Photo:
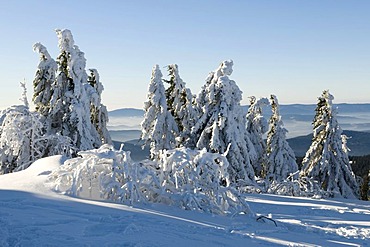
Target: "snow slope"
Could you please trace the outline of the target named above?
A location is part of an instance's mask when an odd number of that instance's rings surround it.
[[[50,190],[47,183],[47,175],[64,161],[60,155],[39,160],[23,171],[0,176],[0,246],[272,246],[276,245],[305,246],[370,246],[370,203],[356,200],[329,200],[285,197],[273,195],[253,194],[247,197],[251,208],[257,215],[269,216],[276,220],[277,227],[271,220],[257,221],[254,216],[240,215],[232,217],[214,216],[203,213],[186,211],[162,205],[139,205],[134,207],[99,201],[89,201],[58,194]]]

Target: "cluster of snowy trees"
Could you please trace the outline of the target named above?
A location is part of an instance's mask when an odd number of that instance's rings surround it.
[[[162,150],[162,159],[157,162],[148,161],[133,162],[128,151],[116,150],[110,145],[105,144],[98,149],[79,152],[79,157],[67,160],[63,165],[49,176],[49,180],[56,191],[79,197],[98,200],[108,200],[122,203],[128,205],[133,205],[139,203],[159,203],[178,207],[187,210],[192,210],[218,214],[236,214],[241,213],[250,214],[251,210],[241,194],[231,186],[227,172],[228,162],[224,156],[216,153],[209,153],[204,150],[193,150],[182,148],[175,150]]]
[[[330,196],[342,196],[348,198],[359,198],[359,188],[349,162],[346,144],[346,137],[342,135],[342,131],[338,124],[336,117],[336,110],[332,104],[333,96],[326,90],[319,98],[313,125],[314,136],[311,147],[307,152],[300,171],[293,151],[286,140],[287,131],[284,127],[279,110],[279,104],[276,96],[272,95],[268,98],[259,98],[251,97],[248,112],[243,111],[240,103],[242,99],[242,93],[236,83],[228,77],[233,73],[233,61],[228,60],[221,63],[217,69],[209,74],[204,85],[198,95],[193,95],[179,75],[178,66],[174,64],[167,67],[169,80],[164,79],[158,65],[153,67],[147,98],[144,107],[145,113],[142,125],[142,138],[150,147],[151,158],[158,162],[167,162],[167,157],[163,155],[164,150],[178,150],[184,148],[188,150],[203,150],[225,156],[229,164],[227,170],[229,184],[240,191],[265,191],[273,193],[307,196],[323,195]],[[262,113],[266,108],[271,109],[271,116],[268,122]],[[168,84],[167,90],[164,83]]]
[[[79,197],[108,200],[131,205],[139,203],[160,203],[188,210],[194,210],[217,214],[225,214],[232,215],[242,213],[253,215],[244,198],[250,192],[264,192],[298,196],[340,196],[350,198],[358,197],[358,186],[349,163],[345,139],[337,122],[332,104],[333,97],[326,90],[319,99],[314,124],[314,135],[312,145],[308,151],[300,171],[293,152],[286,140],[287,131],[284,127],[279,110],[279,104],[276,95],[258,99],[251,97],[248,112],[244,111],[240,104],[241,92],[234,81],[228,78],[232,72],[232,61],[224,61],[215,71],[210,73],[198,96],[193,95],[180,77],[177,65],[168,65],[169,80],[164,79],[158,65],[153,67],[145,108],[145,117],[142,123],[142,139],[150,146],[151,160],[132,162],[129,152],[115,150],[111,145],[104,145],[97,149],[79,152],[78,157],[68,160],[49,176],[50,181],[56,191]],[[268,122],[262,113],[267,109],[271,109],[271,116]]]
[[[40,158],[57,154],[63,154],[70,157],[75,155],[80,150],[86,150],[99,147],[104,143],[111,142],[106,126],[108,119],[107,109],[101,102],[101,94],[103,90],[97,70],[91,68],[89,76],[86,71],[86,60],[83,54],[75,43],[70,30],[56,30],[58,38],[60,53],[55,61],[41,43],[34,44],[34,51],[40,53],[40,60],[33,83],[34,89],[32,101],[35,106],[35,111],[30,110],[27,98],[25,84],[21,84],[24,90],[22,98],[23,105],[9,107],[1,112],[0,117],[0,174],[7,173],[27,168],[32,162]]]
[[[32,100],[36,110],[31,112],[28,103],[25,84],[21,83],[23,90],[22,105],[9,107],[0,113],[0,174],[26,169],[34,160],[61,153],[69,158],[60,168],[52,173],[49,178],[57,191],[86,198],[111,200],[127,204],[142,203],[163,203],[191,210],[197,210],[219,214],[244,212],[251,213],[243,197],[249,192],[264,192],[303,196],[325,195],[359,198],[359,187],[349,164],[346,141],[336,119],[336,111],[332,104],[333,96],[326,90],[319,99],[313,124],[314,128],[312,144],[305,157],[301,169],[297,165],[295,156],[286,139],[286,133],[279,110],[278,98],[274,95],[264,98],[250,97],[250,105],[247,112],[241,105],[242,91],[230,77],[233,71],[233,60],[223,61],[217,69],[209,74],[198,95],[194,95],[181,78],[177,64],[167,65],[168,79],[164,79],[158,65],[153,67],[147,98],[144,104],[145,115],[142,124],[142,139],[150,148],[150,160],[133,163],[128,152],[114,150],[107,128],[108,116],[107,109],[101,102],[103,87],[96,69],[90,69],[87,73],[84,53],[75,45],[71,31],[66,30],[56,30],[60,52],[55,61],[41,43],[35,43],[34,50],[40,54],[40,60],[33,83],[34,89]],[[269,120],[264,117],[265,109],[270,109]]]

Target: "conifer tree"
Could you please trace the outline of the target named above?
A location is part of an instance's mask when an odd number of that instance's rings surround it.
[[[88,77],[88,84],[85,84],[85,88],[87,93],[90,100],[90,109],[91,121],[93,125],[98,133],[103,144],[109,144],[112,142],[107,128],[108,117],[108,113],[107,109],[105,105],[101,103],[101,95],[104,89],[103,85],[100,81],[100,77],[98,71],[95,69],[90,69],[90,74]]]
[[[175,133],[178,132],[176,123],[172,115],[168,110],[166,101],[165,90],[162,80],[162,74],[158,65],[155,65],[152,70],[152,74],[147,96],[147,100],[144,104],[144,109],[145,113],[143,122],[141,123],[142,131],[141,139],[150,144],[151,159],[158,159],[159,151],[165,149],[174,149],[176,144],[175,137]]]
[[[247,118],[247,130],[249,134],[251,142],[252,142],[256,152],[257,158],[252,161],[252,165],[257,176],[262,176],[263,167],[265,167],[267,163],[266,143],[263,136],[268,130],[268,125],[267,121],[262,114],[263,107],[269,105],[269,102],[267,98],[256,99],[253,95],[250,99],[250,104],[246,118]]]
[[[206,81],[198,98],[198,103],[199,107],[202,111],[201,116],[192,130],[192,137],[197,141],[195,145],[198,149],[206,148],[208,152],[219,153],[227,153],[227,158],[230,164],[228,170],[232,183],[241,185],[254,183],[254,172],[251,164],[251,160],[256,157],[254,148],[249,138],[249,134],[246,130],[246,119],[240,104],[242,97],[242,93],[236,83],[228,77],[232,72],[233,61],[229,60],[223,62],[215,72],[211,72]]]
[[[40,43],[36,43],[33,47],[34,51],[40,53],[40,60],[33,83],[34,89],[33,97],[32,99],[36,109],[41,115],[47,116],[49,112],[50,108],[50,102],[53,91],[52,86],[55,80],[57,68],[57,65],[54,59],[52,59],[45,46]]]
[[[58,69],[58,73],[53,87],[53,91],[48,118],[50,120],[52,133],[59,133],[63,136],[70,137],[77,150],[86,150],[99,147],[101,144],[101,138],[92,124],[90,118],[90,101],[88,97],[84,86],[87,82],[87,74],[85,70],[86,62],[84,55],[74,43],[73,37],[70,31],[66,29],[64,30],[56,30],[59,42],[60,54],[57,59]]]
[[[342,196],[346,198],[357,198],[359,195],[359,190],[354,173],[352,171],[349,161],[346,145],[343,144],[342,130],[338,124],[336,116],[336,109],[333,108],[332,101],[334,98],[330,93],[326,89],[318,99],[315,116],[313,122],[313,136],[312,143],[304,158],[302,163],[303,167],[300,175],[309,177],[317,180],[323,189],[334,194],[334,196]]]
[[[179,73],[178,67],[176,64],[168,65],[169,80],[165,80],[169,85],[165,92],[166,93],[167,105],[168,109],[171,113],[175,120],[179,131],[176,135],[177,142],[177,146],[186,146],[186,143],[189,141],[191,128],[193,127],[195,120],[196,115],[195,110],[193,104],[193,96],[190,89],[186,88],[185,82],[180,78]]]
[[[282,182],[283,180],[287,179],[289,175],[298,172],[298,167],[294,152],[291,148],[286,140],[286,134],[288,131],[284,128],[282,120],[280,115],[279,108],[279,104],[277,99],[275,95],[270,95],[270,102],[272,110],[272,115],[269,122],[270,128],[267,137],[267,151],[268,161],[266,169],[266,178],[270,181]],[[299,177],[297,175],[295,178]]]

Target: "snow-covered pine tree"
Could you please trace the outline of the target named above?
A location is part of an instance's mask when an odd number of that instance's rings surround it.
[[[60,30],[56,30],[59,42],[60,54],[57,59],[58,69],[58,73],[53,88],[53,93],[51,99],[48,117],[51,123],[51,133],[58,133],[64,136],[70,137],[77,150],[88,150],[101,145],[101,138],[91,122],[90,117],[90,100],[87,96],[84,85],[87,83],[87,74],[85,70],[86,62],[84,55],[74,43],[72,33],[68,29]]]
[[[90,100],[90,107],[91,121],[99,135],[101,140],[103,144],[108,144],[112,143],[110,135],[107,128],[108,117],[108,113],[107,109],[105,105],[101,103],[101,95],[104,89],[103,85],[100,81],[100,77],[98,71],[95,69],[90,69],[90,74],[88,77],[88,84],[85,84],[85,89],[87,93]]]
[[[158,65],[155,65],[152,70],[152,74],[148,90],[147,100],[144,104],[144,119],[141,124],[142,132],[141,139],[145,141],[146,144],[150,143],[150,151],[152,159],[157,159],[159,150],[175,148],[176,143],[175,139],[175,135],[178,131],[176,123],[172,115],[168,110],[166,101],[165,90],[162,80],[162,74]]]
[[[284,128],[282,120],[280,115],[279,108],[279,104],[277,99],[275,95],[270,95],[270,102],[272,111],[272,115],[269,122],[269,131],[267,135],[267,151],[268,161],[266,169],[266,178],[270,181],[281,182],[288,178],[292,174],[297,173],[293,178],[298,178],[298,167],[295,156],[294,152],[291,148],[286,140],[286,134],[288,131]]]
[[[215,72],[211,72],[206,81],[198,98],[199,109],[202,109],[201,116],[192,130],[192,136],[196,142],[196,148],[201,149],[206,148],[208,152],[218,153],[222,154],[227,153],[227,158],[230,164],[228,171],[230,175],[230,179],[233,184],[239,185],[254,184],[255,181],[253,168],[251,164],[251,160],[255,159],[256,155],[253,145],[250,140],[248,132],[246,130],[246,119],[240,104],[242,97],[242,92],[233,80],[228,77],[232,72],[233,61],[229,60],[223,62]]]
[[[40,43],[36,43],[33,47],[34,51],[40,53],[40,60],[33,83],[34,89],[33,97],[32,99],[35,106],[36,111],[45,116],[48,115],[50,108],[50,102],[53,90],[52,85],[54,82],[57,69],[57,65],[54,59],[52,59],[45,46]]]
[[[165,92],[166,93],[167,105],[168,109],[173,116],[176,122],[179,131],[176,136],[177,146],[186,146],[186,143],[189,141],[191,128],[194,126],[196,116],[195,109],[193,105],[193,96],[189,88],[186,88],[185,82],[180,78],[177,64],[172,64],[167,66],[169,75],[169,80],[165,80],[169,85]]]
[[[318,181],[323,189],[333,194],[333,196],[342,196],[346,198],[358,198],[359,194],[359,190],[354,173],[352,172],[345,144],[343,147],[342,131],[338,123],[336,116],[337,113],[332,104],[333,96],[326,89],[318,99],[315,116],[313,122],[313,136],[312,143],[304,158],[302,163],[303,167],[300,175],[310,177]]]
[[[261,176],[263,170],[267,163],[266,143],[263,136],[268,130],[268,124],[266,118],[262,115],[262,111],[263,107],[269,105],[269,100],[266,98],[261,98],[257,99],[253,95],[250,99],[250,104],[246,118],[247,118],[247,130],[249,134],[251,142],[253,143],[256,152],[257,158],[256,160],[252,160],[252,165],[257,176]]]

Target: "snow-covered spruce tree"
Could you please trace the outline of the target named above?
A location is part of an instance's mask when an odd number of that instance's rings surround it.
[[[55,80],[57,68],[57,64],[54,59],[52,59],[46,48],[40,43],[36,43],[33,47],[34,51],[40,53],[40,61],[36,73],[33,83],[34,91],[32,100],[35,106],[36,111],[45,116],[47,116],[49,112],[50,108],[50,102],[53,90],[52,85]]]
[[[232,72],[233,61],[229,60],[223,62],[215,72],[211,72],[198,98],[198,105],[202,112],[200,117],[196,124],[192,130],[192,136],[196,142],[195,146],[199,149],[206,148],[208,152],[219,153],[227,153],[227,158],[230,164],[228,171],[232,183],[236,185],[250,185],[255,183],[254,172],[250,161],[256,158],[256,154],[253,145],[250,140],[248,132],[246,130],[246,119],[240,104],[242,97],[242,92],[233,80],[228,77]]]
[[[176,64],[168,65],[169,80],[164,80],[170,85],[166,90],[167,107],[173,116],[176,122],[179,131],[176,136],[177,142],[177,146],[186,146],[188,141],[189,141],[191,128],[194,126],[195,119],[196,117],[195,108],[193,105],[193,96],[190,89],[186,88],[185,82],[180,78],[179,73],[178,67]]]
[[[303,167],[300,175],[316,179],[324,190],[330,192],[334,196],[341,196],[347,198],[358,198],[359,194],[359,188],[354,174],[349,163],[348,155],[346,145],[343,146],[342,131],[337,121],[336,114],[336,109],[333,108],[332,101],[335,98],[326,89],[318,99],[315,116],[313,122],[313,136],[312,143],[304,158],[302,163]]]
[[[289,145],[286,139],[286,135],[287,131],[284,127],[280,114],[279,109],[279,104],[277,99],[275,95],[270,95],[270,102],[272,111],[272,115],[269,121],[269,131],[267,135],[267,151],[268,161],[265,174],[266,174],[266,179],[270,182],[281,182],[288,178],[292,174],[297,174],[292,176],[292,179],[296,179],[298,176],[298,167],[295,156],[294,152]]]
[[[56,30],[59,42],[60,54],[57,59],[58,69],[58,73],[53,88],[53,92],[50,103],[50,110],[47,117],[51,124],[50,132],[54,134],[58,134],[69,137],[72,141],[77,150],[87,150],[101,145],[101,138],[91,122],[90,115],[90,102],[84,86],[87,82],[87,74],[85,70],[86,62],[84,55],[74,43],[73,37],[70,30],[65,29],[63,30]]]
[[[168,111],[165,94],[165,89],[162,80],[162,74],[158,65],[155,65],[152,70],[152,74],[148,90],[147,100],[144,104],[144,119],[141,124],[142,132],[141,139],[145,141],[145,144],[150,143],[150,151],[152,159],[157,159],[159,150],[175,148],[176,142],[175,135],[178,131],[176,123],[171,113]]]
[[[262,114],[262,108],[270,104],[268,98],[264,98],[256,99],[253,95],[250,99],[250,104],[246,118],[247,120],[247,130],[249,134],[251,142],[253,143],[256,153],[257,159],[252,161],[252,165],[257,176],[261,176],[263,170],[267,163],[266,143],[263,136],[268,130],[268,124],[266,118]]]
[[[104,89],[103,85],[100,81],[99,72],[95,69],[90,69],[90,74],[88,77],[88,84],[85,84],[85,89],[87,93],[90,100],[90,107],[91,121],[99,135],[102,143],[108,144],[112,143],[110,135],[107,128],[108,117],[108,113],[107,109],[105,105],[101,103],[101,95]]]

